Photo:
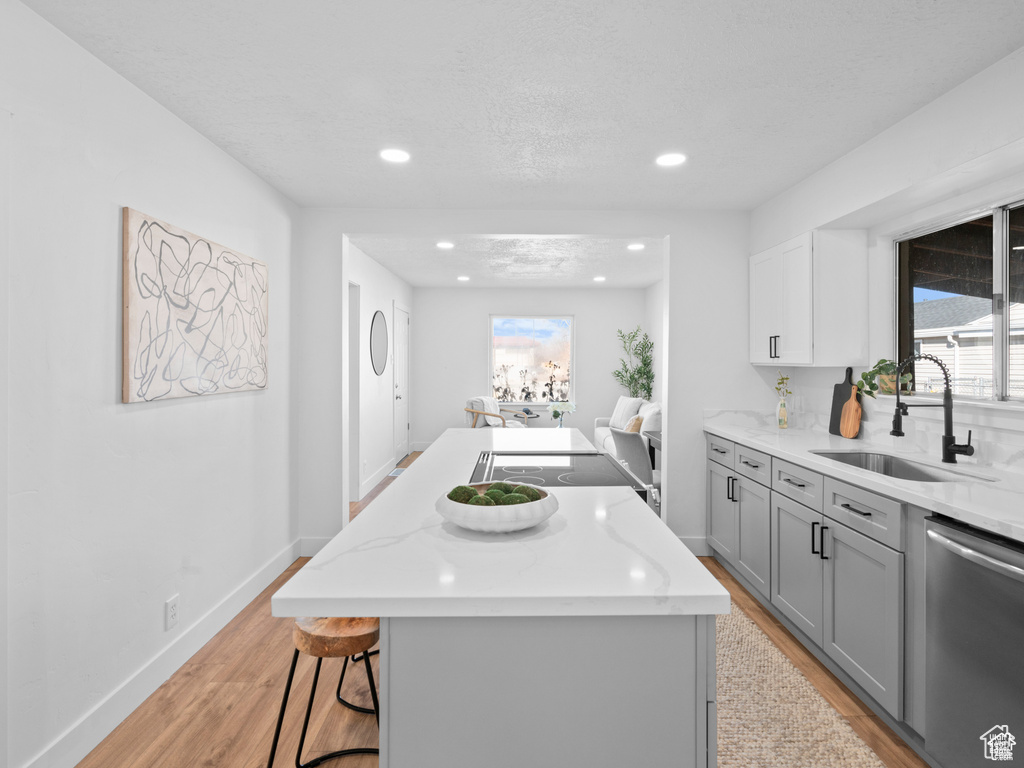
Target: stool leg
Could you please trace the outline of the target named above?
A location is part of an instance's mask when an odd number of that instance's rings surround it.
[[[294,653],[284,693],[277,723],[267,764],[268,768],[272,768],[283,722],[286,707],[294,675],[299,654],[297,648]]]
[[[371,666],[369,653],[365,653],[363,657],[367,679],[369,686],[376,721],[379,729],[379,703]]]
[[[310,717],[313,706],[319,675],[323,659],[318,657],[316,663],[311,689],[296,756],[296,768],[303,768],[301,757]],[[315,764],[311,761],[310,765]]]
[[[312,759],[308,763],[302,764],[301,758],[315,697],[316,690],[323,658],[317,658],[309,699],[307,706],[295,761],[296,768],[314,768],[322,763],[332,759],[359,754],[379,754],[379,748],[352,748],[328,753]],[[294,654],[271,749],[270,757],[267,764],[267,768],[272,768],[284,717],[285,711],[298,657],[300,651],[296,650]],[[375,708],[378,706],[376,692],[371,683],[372,696]],[[372,676],[367,656],[367,672]]]
[[[368,708],[356,705],[348,701],[342,697],[341,693],[343,682],[345,678],[347,668],[350,658],[354,665],[363,657],[378,655],[380,651],[370,651],[356,656],[344,657],[343,667],[339,681],[336,696],[337,700],[346,707],[355,711],[363,713],[370,714],[376,711],[372,708]]]

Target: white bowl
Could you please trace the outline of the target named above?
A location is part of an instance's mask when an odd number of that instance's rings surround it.
[[[558,501],[552,493],[536,486],[528,486],[535,488],[541,495],[540,500],[521,504],[485,506],[455,502],[445,496],[440,497],[435,504],[436,511],[446,520],[466,529],[482,532],[509,532],[523,530],[537,525],[550,517],[558,509]],[[475,483],[468,486],[478,489],[481,493],[489,489],[492,483]]]

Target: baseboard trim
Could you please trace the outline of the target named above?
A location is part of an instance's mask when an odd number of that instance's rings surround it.
[[[359,498],[362,499],[380,483],[395,467],[396,461],[392,458],[377,470],[359,486]]]
[[[200,618],[181,632],[178,636],[33,758],[20,768],[61,768],[79,763],[134,710],[240,612],[300,556],[303,540],[296,540],[280,551]]]
[[[711,556],[713,552],[705,537],[681,537],[678,538],[695,556]]]
[[[328,543],[332,540],[332,537],[306,537],[298,540],[298,549],[300,557],[314,557]]]

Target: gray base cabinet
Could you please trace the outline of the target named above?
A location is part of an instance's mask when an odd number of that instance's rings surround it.
[[[734,564],[741,573],[766,599],[770,599],[771,559],[770,554],[771,528],[770,489],[746,478],[739,478],[735,484],[734,493],[738,499],[736,510],[737,551]]]
[[[763,454],[742,447],[709,440],[707,470],[707,538],[716,554],[734,566],[765,599],[770,599],[771,561],[771,529],[770,490],[766,484],[770,479],[770,459]]]
[[[734,561],[737,545],[735,503],[732,499],[731,489],[736,477],[727,467],[709,460],[707,475],[708,501],[708,539],[714,549],[731,562]]]
[[[772,603],[889,712],[899,719],[902,711],[903,609],[903,555],[779,493],[772,492]]]
[[[824,561],[821,557],[819,544],[822,515],[774,491],[771,497],[771,554],[772,582],[771,602],[818,646],[822,643],[822,620],[823,614],[822,593]]]
[[[902,718],[903,632],[903,555],[845,526],[825,518],[824,535],[823,604],[823,631],[822,646],[828,655],[889,712],[898,719]]]

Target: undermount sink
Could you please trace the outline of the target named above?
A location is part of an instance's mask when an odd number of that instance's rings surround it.
[[[993,482],[993,479],[968,473],[936,468],[919,462],[887,454],[862,451],[837,451],[815,450],[810,453],[862,469],[897,479],[919,482],[960,482],[971,479]]]

